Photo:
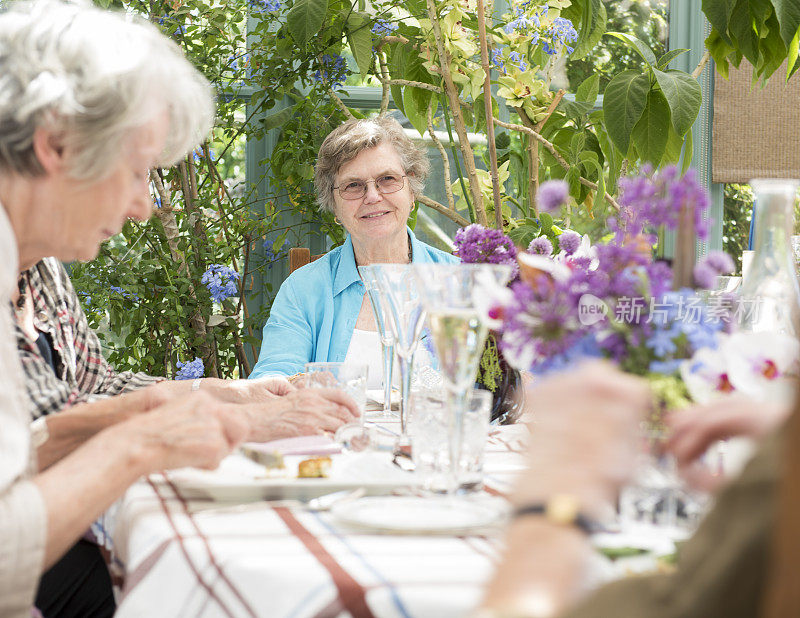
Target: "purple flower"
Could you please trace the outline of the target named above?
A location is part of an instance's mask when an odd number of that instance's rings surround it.
[[[513,267],[512,279],[518,275],[518,265],[516,260],[517,249],[512,240],[501,231],[493,228],[486,228],[478,224],[472,224],[457,230],[454,242],[456,249],[454,254],[466,263],[477,263],[506,264]]]
[[[197,357],[192,361],[183,362],[179,361],[176,363],[178,370],[175,375],[175,380],[187,380],[196,379],[204,376],[204,365],[202,359]]]
[[[727,252],[713,250],[706,255],[703,261],[706,263],[717,272],[717,274],[723,275],[731,273],[735,270],[735,265],[733,260]]]
[[[569,187],[566,181],[562,180],[549,180],[540,185],[537,195],[537,203],[541,212],[551,213],[556,211],[565,204],[569,194]]]
[[[582,238],[579,234],[571,230],[566,230],[558,237],[559,247],[566,255],[572,255],[580,246]]]
[[[539,255],[548,256],[553,254],[553,247],[551,241],[545,236],[539,236],[531,241],[528,247],[528,252],[535,255]]]
[[[206,285],[211,295],[212,299],[217,302],[221,302],[228,298],[238,294],[238,287],[237,283],[240,277],[238,272],[226,266],[219,264],[211,264],[201,278],[201,282]]]
[[[715,286],[717,272],[711,265],[704,261],[696,264],[693,270],[693,277],[696,285],[701,288],[706,289],[713,289]]]

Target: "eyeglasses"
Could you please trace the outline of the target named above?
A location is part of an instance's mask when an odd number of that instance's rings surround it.
[[[400,191],[404,186],[404,180],[407,175],[399,175],[387,174],[378,177],[374,181],[370,180],[353,180],[333,188],[338,190],[341,198],[350,200],[363,198],[367,192],[367,186],[369,182],[374,182],[376,190],[382,194],[389,194]]]

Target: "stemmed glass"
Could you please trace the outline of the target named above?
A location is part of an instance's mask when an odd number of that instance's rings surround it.
[[[492,289],[505,285],[511,276],[511,267],[506,265],[480,264],[427,264],[413,266],[423,300],[448,399],[450,479],[450,493],[454,493],[459,487],[459,465],[463,439],[463,415],[468,394],[473,387],[488,331],[487,318],[483,309]]]
[[[392,264],[381,264],[373,266],[378,274],[378,285],[388,303],[389,313],[389,325],[394,337],[395,350],[398,357],[401,381],[400,421],[401,433],[395,444],[395,451],[399,453],[411,445],[407,430],[407,424],[410,400],[410,392],[413,362],[424,323],[425,311],[422,305],[417,282],[410,265]]]
[[[379,285],[379,273],[375,265],[358,266],[359,273],[365,286],[373,311],[382,348],[384,398],[383,396],[383,418],[392,418],[391,405],[392,377],[394,351],[394,335],[390,326],[390,311],[386,297]]]

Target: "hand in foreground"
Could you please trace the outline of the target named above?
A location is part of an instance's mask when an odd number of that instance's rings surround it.
[[[139,415],[108,430],[122,432],[127,440],[138,446],[142,455],[152,462],[149,467],[151,472],[166,469],[188,466],[210,469],[216,468],[221,460],[239,443],[246,437],[249,431],[249,425],[241,407],[221,402],[206,394],[194,393],[174,400],[147,413]]]
[[[717,399],[707,404],[694,406],[686,409],[674,412],[666,420],[672,432],[664,448],[675,456],[681,475],[693,487],[707,491],[713,491],[725,480],[722,476],[713,474],[698,464],[698,460],[715,441],[738,436],[760,439],[775,428],[788,417],[791,410],[788,405],[769,402],[757,402],[745,395],[736,394]]]
[[[547,498],[557,493],[571,493],[586,501],[586,508],[592,508],[595,502],[613,499],[617,490],[629,477],[632,472],[640,419],[651,404],[650,391],[645,381],[622,373],[606,362],[593,362],[582,365],[574,371],[558,375],[540,382],[526,394],[526,400],[533,409],[532,436],[529,459],[529,470],[520,480],[513,502],[518,504]]]
[[[567,494],[577,499],[583,514],[597,517],[632,472],[636,450],[636,439],[642,414],[651,404],[650,392],[644,380],[622,374],[607,363],[588,363],[573,371],[541,381],[527,393],[526,400],[534,411],[528,470],[522,474],[512,500],[516,507],[545,501],[558,494]],[[584,534],[575,527],[554,523],[541,516],[525,516],[512,521],[506,539],[506,550],[486,591],[484,606],[499,611],[500,615],[555,615],[577,597],[584,589],[587,562],[592,552]]]
[[[273,399],[263,404],[243,406],[247,411],[252,430],[247,439],[251,441],[268,441],[276,439],[329,432],[334,432],[343,424],[354,421],[359,417],[359,411],[354,401],[341,390],[330,388],[302,388],[290,392],[282,397]]]

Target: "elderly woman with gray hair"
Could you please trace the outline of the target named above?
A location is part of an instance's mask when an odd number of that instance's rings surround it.
[[[0,15],[0,307],[9,308],[20,272],[50,255],[64,261],[94,259],[102,241],[119,232],[126,218],[146,220],[153,210],[147,172],[154,166],[171,164],[186,155],[211,128],[215,109],[210,85],[188,62],[175,44],[146,21],[93,8],[90,3],[12,2]],[[93,431],[64,448],[60,457],[42,462],[36,447],[48,438],[47,425],[31,430],[29,407],[9,310],[0,311],[0,616],[29,616],[34,605],[46,616],[110,616],[115,609],[108,573],[96,547],[79,539],[93,521],[141,475],[186,465],[213,469],[252,429],[248,407],[223,403],[204,393],[181,394],[149,389],[95,403],[82,403],[57,417],[77,417]]]
[[[296,271],[282,285],[273,303],[269,319],[264,328],[260,357],[250,377],[296,374],[303,371],[305,363],[311,361],[342,362],[349,358],[357,358],[375,368],[369,375],[380,376],[380,346],[373,314],[356,266],[380,263],[420,263],[457,262],[457,258],[419,241],[406,225],[417,194],[421,194],[430,166],[425,151],[414,145],[394,118],[382,117],[348,120],[328,135],[321,146],[315,172],[315,187],[320,207],[334,213],[336,221],[346,229],[347,237],[343,245],[334,249],[318,260]]]

